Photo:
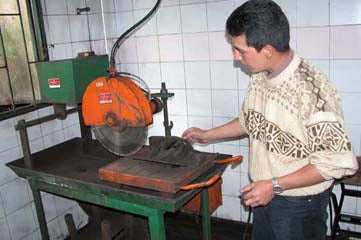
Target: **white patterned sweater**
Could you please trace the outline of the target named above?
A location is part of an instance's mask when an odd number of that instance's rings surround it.
[[[353,174],[357,171],[358,165],[352,150],[351,145],[345,133],[343,117],[341,106],[341,100],[338,93],[328,80],[326,76],[307,61],[294,54],[292,61],[276,78],[268,79],[265,72],[252,74],[240,116],[240,123],[249,135],[250,143],[249,173],[252,181],[264,180],[286,175],[292,173],[310,163],[314,165],[325,180],[324,182],[311,186],[284,191],[281,195],[294,196],[302,196],[320,193],[330,187],[334,179]]]

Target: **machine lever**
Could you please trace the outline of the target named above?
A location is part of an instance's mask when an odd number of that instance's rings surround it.
[[[243,156],[241,155],[236,156],[232,157],[219,160],[218,160],[214,163],[219,164],[227,164],[229,163],[233,166],[230,168],[234,169],[237,165],[239,165],[243,159]]]
[[[191,190],[193,189],[207,187],[211,185],[217,181],[220,177],[220,176],[221,175],[217,174],[215,175],[207,181],[206,182],[202,182],[193,184],[186,185],[181,187],[180,189],[183,190]]]

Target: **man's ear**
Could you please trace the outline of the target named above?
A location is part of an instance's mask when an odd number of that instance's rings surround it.
[[[266,44],[268,45],[266,45],[262,48],[262,52],[264,53],[267,59],[269,59],[273,56],[274,52],[274,48],[270,45]]]

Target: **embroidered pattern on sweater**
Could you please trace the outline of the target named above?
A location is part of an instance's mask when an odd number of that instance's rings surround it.
[[[305,82],[306,86],[307,94],[308,92],[310,98],[313,102],[313,104],[318,110],[319,111],[325,111],[326,97],[321,90],[322,85],[321,81],[314,77],[318,74],[314,70],[310,69],[310,65],[308,64],[304,61],[302,61],[298,69],[300,73],[300,78]]]
[[[321,151],[325,151],[325,150],[337,152],[344,151],[351,151],[351,144],[348,139],[344,132],[341,124],[337,122],[322,122],[309,126],[307,129],[308,135],[310,139],[310,147],[314,152]]]
[[[323,122],[312,125],[307,128],[309,140],[308,146],[291,134],[283,131],[278,125],[266,120],[262,114],[252,110],[249,110],[246,114],[245,119],[245,123],[249,133],[253,138],[263,143],[268,151],[295,158],[307,158],[312,152],[325,151],[332,151],[336,152],[347,151],[351,151],[351,145],[347,137],[344,132],[341,124],[337,122]]]
[[[300,109],[303,111],[301,115],[303,120],[307,120],[309,117],[311,115],[318,112],[333,112],[339,116],[342,116],[341,105],[341,100],[339,95],[336,89],[332,87],[332,85],[328,83],[328,81],[324,75],[317,69],[311,66],[308,61],[302,60],[298,68],[297,73],[300,79],[297,89],[303,89],[303,91],[300,91],[301,95],[301,105],[304,105]]]
[[[311,152],[307,145],[303,143],[295,137],[288,133],[283,131],[275,124],[271,122],[266,120],[262,114],[254,111],[250,109],[246,115],[246,127],[253,138],[263,143],[268,151],[296,158],[306,158]]]
[[[330,85],[326,77],[318,69],[314,67],[306,60],[302,59],[297,69],[294,73],[292,77],[275,86],[266,88],[264,85],[266,80],[265,74],[263,73],[254,74],[248,88],[249,95],[260,95],[266,101],[272,101],[277,103],[281,107],[292,114],[301,113],[302,120],[307,121],[311,115],[317,112],[333,112],[342,117],[341,104],[341,100],[337,90]],[[330,96],[332,100],[330,103]]]

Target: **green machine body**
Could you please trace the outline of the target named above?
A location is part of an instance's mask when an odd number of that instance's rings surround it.
[[[39,78],[40,91],[42,103],[63,104],[76,104],[81,103],[83,94],[87,86],[96,78],[106,75],[106,71],[109,65],[108,59],[108,55],[100,55],[98,56],[93,56],[79,57],[72,59],[70,59],[36,63],[36,66]]]

